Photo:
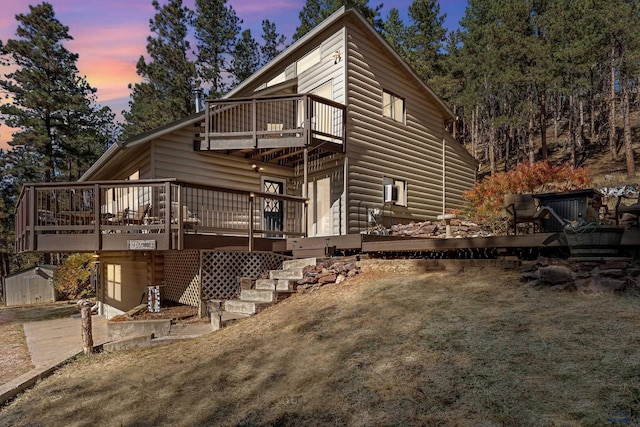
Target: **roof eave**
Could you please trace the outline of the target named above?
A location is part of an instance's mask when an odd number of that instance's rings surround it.
[[[88,181],[92,176],[117,155],[122,150],[148,142],[161,136],[167,134],[184,127],[200,122],[204,120],[204,111],[203,111],[154,129],[123,141],[112,144],[94,164],[79,178],[78,182]]]

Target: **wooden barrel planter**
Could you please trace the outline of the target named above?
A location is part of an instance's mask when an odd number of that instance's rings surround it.
[[[624,231],[624,227],[612,225],[587,225],[574,228],[567,226],[564,230],[570,251],[572,257],[580,258],[591,257],[599,258],[606,257],[613,257],[617,256],[620,248],[620,244]]]

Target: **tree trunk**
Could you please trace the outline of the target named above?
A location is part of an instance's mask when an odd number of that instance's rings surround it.
[[[530,164],[535,162],[535,152],[534,129],[534,120],[535,122],[534,113],[534,101],[533,86],[530,84],[528,94],[528,112],[529,116],[528,129],[528,142],[529,160]]]
[[[453,138],[456,139],[457,135],[457,124],[456,106],[454,102],[453,107],[453,111],[454,117],[452,133]]]
[[[570,164],[572,168],[576,168],[577,164],[576,141],[576,132],[574,100],[574,96],[570,94],[569,101],[569,140],[570,160]]]
[[[612,48],[611,56],[610,79],[610,97],[609,132],[609,147],[612,160],[617,160],[617,156],[616,125],[616,116],[615,112],[616,108],[615,83],[615,67],[614,62],[615,48]]]
[[[88,300],[80,300],[78,303],[80,309],[81,315],[81,330],[83,346],[83,351],[85,355],[89,355],[93,353],[92,321],[91,316],[91,309],[94,304]]]
[[[593,93],[590,98],[590,140],[592,143],[596,142],[598,138],[597,137],[595,130],[595,105],[593,95]]]
[[[493,126],[493,123],[490,118],[489,130],[488,128],[489,136],[489,159],[491,175],[494,175],[497,171],[495,151],[495,134]]]
[[[559,144],[559,121],[561,117],[562,108],[561,103],[562,105],[562,101],[560,95],[558,95],[556,102],[555,108],[554,123],[554,142],[555,144]]]
[[[546,98],[544,92],[540,97],[540,122],[541,144],[541,152],[542,160],[546,160],[548,156],[547,145],[546,130],[547,126],[546,109]]]
[[[635,164],[634,153],[632,143],[630,120],[630,96],[627,82],[625,80],[622,90],[623,97],[622,100],[623,122],[624,126],[624,141],[627,170],[627,175],[630,177],[635,178],[636,171],[635,170]]]

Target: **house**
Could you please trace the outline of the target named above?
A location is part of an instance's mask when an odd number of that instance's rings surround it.
[[[1,296],[2,294],[5,306],[28,305],[51,302],[56,302],[58,295],[53,284],[53,275],[57,267],[44,265],[35,267],[4,277],[2,283]]]
[[[203,111],[112,146],[76,183],[25,185],[17,210],[17,248],[22,251],[93,251],[99,255],[102,270],[100,295],[104,305],[119,312],[139,303],[147,286],[164,286],[166,298],[197,306],[203,297],[225,298],[237,291],[235,277],[249,272],[229,271],[230,265],[257,270],[282,262],[277,253],[286,251],[289,239],[358,235],[366,231],[371,218],[386,222],[433,219],[447,211],[463,207],[462,193],[474,185],[476,165],[471,155],[445,130],[455,116],[355,9],[343,7],[220,100],[208,100]],[[221,263],[227,267],[221,279],[219,272],[208,285],[204,276]]]

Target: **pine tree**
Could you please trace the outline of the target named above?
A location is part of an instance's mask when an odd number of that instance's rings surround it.
[[[273,23],[268,20],[262,20],[262,32],[263,30],[262,38],[264,42],[260,47],[261,65],[268,63],[283,51],[286,40],[285,36],[277,32],[275,23]]]
[[[240,26],[241,22],[232,6],[226,6],[226,0],[196,0],[196,7],[195,18],[193,22],[197,44],[197,52],[198,76],[204,86],[209,88],[209,97],[218,98],[227,91],[227,85],[225,79],[225,74],[230,71],[230,63],[237,37],[240,32]]]
[[[299,14],[300,24],[297,28],[293,36],[294,41],[298,40],[337,10],[348,3],[359,11],[379,32],[383,33],[383,23],[380,17],[380,10],[383,4],[380,4],[374,8],[368,6],[370,0],[357,0],[353,1],[341,0],[308,0]]]
[[[409,30],[400,17],[398,9],[392,8],[390,10],[386,20],[383,24],[382,29],[383,29],[382,34],[386,40],[391,46],[403,59],[409,63],[411,63],[409,40]]]
[[[50,263],[50,253],[43,257],[41,254],[15,254],[15,207],[23,183],[44,181],[46,169],[43,155],[32,146],[16,146],[8,151],[0,150],[0,274],[1,278],[13,272],[36,265],[37,261]]]
[[[249,29],[242,32],[241,37],[236,43],[231,62],[231,67],[230,71],[234,78],[234,85],[236,85],[243,81],[254,73],[258,68],[260,64],[259,46],[253,38]]]
[[[191,46],[187,39],[188,29],[187,24],[191,18],[192,12],[182,5],[182,0],[171,0],[162,8],[156,0],[152,3],[156,11],[154,18],[150,20],[150,28],[155,37],[149,36],[147,40],[147,52],[150,58],[148,63],[142,55],[136,65],[138,75],[142,77],[143,81],[132,86],[131,100],[129,102],[130,110],[123,112],[126,122],[124,129],[124,137],[130,137],[184,117],[192,112],[192,91],[196,83],[196,73],[195,66],[187,57]]]
[[[440,6],[436,0],[415,0],[409,7],[409,16],[412,23],[408,29],[407,44],[409,48],[409,61],[412,65],[420,77],[426,82],[430,79],[438,76],[442,74],[441,57],[441,52],[446,36],[446,30],[443,25],[446,15],[440,15]]]
[[[69,51],[63,44],[72,39],[68,27],[57,20],[52,6],[48,2],[35,6],[30,6],[30,14],[18,14],[15,19],[20,23],[15,34],[19,37],[0,44],[4,61],[16,66],[16,70],[5,75],[6,79],[0,81],[0,87],[11,96],[11,101],[0,106],[0,112],[8,126],[21,129],[13,136],[10,145],[27,147],[40,155],[44,169],[44,181],[52,181],[64,179],[76,180],[92,162],[96,160],[113,138],[113,115],[110,110],[95,105],[95,91],[79,73],[76,65],[78,55]]]

